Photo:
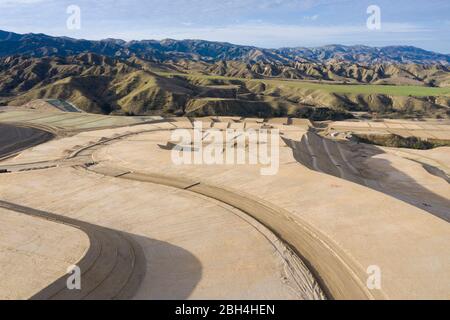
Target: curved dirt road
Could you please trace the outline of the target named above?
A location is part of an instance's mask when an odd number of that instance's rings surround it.
[[[271,284],[275,279],[266,278],[266,285],[270,288],[275,289],[273,293],[268,292],[263,295],[277,297],[278,294],[281,297],[285,297],[289,298],[298,295],[298,298],[311,299],[323,299],[324,297],[320,289],[317,284],[308,272],[299,259],[286,248],[280,244],[275,245],[278,249],[274,248],[279,252],[275,254],[278,255],[285,260],[281,260],[280,261],[278,257],[275,262],[278,263],[282,263],[283,265],[284,272],[292,273],[293,278],[288,280],[291,282],[298,282],[293,288],[297,287],[294,291],[300,290],[300,293],[290,294],[280,291],[282,289],[277,287],[277,285]],[[103,294],[102,298],[106,298],[104,294],[108,292],[108,290],[103,290],[103,292],[97,293],[97,291],[90,293],[84,293],[80,296],[81,295],[75,295],[70,292],[65,292],[55,295],[55,291],[62,290],[65,285],[65,281],[66,277],[63,277],[47,288],[35,296],[34,298],[39,299],[47,299],[51,298],[56,299],[72,299],[85,298],[89,299],[99,297]],[[250,229],[245,232],[247,241],[238,241],[232,236],[228,232],[227,241],[231,241],[234,243],[245,243],[249,241],[256,236],[252,234],[255,232],[250,230],[253,228],[260,228],[256,222],[249,222],[250,218],[241,218],[242,220],[247,221],[245,224],[249,224]],[[39,216],[51,214],[48,212],[38,211],[33,209],[15,205],[10,203],[3,203],[4,206],[9,208],[9,209],[25,213],[32,214]],[[70,160],[73,163],[77,163],[78,159],[80,163],[85,163],[89,161],[87,156],[91,150],[86,150],[86,148],[82,148],[79,150],[84,152],[77,152],[74,158]],[[151,276],[156,283],[152,284],[144,281],[144,287],[138,290],[143,291],[137,294],[138,297],[145,297],[149,290],[148,285],[150,285],[158,287],[161,281],[158,277],[156,280],[154,276]],[[27,164],[23,163],[20,167],[27,169],[32,170],[29,172],[40,172],[45,175],[45,170],[40,170],[45,168],[40,167],[35,164],[28,164],[29,168],[27,168]],[[269,261],[273,259],[270,255],[263,255],[253,261],[259,261],[258,265],[260,269],[264,266],[260,263],[265,260]],[[269,244],[274,245],[279,242],[277,238],[274,235],[270,236]],[[47,163],[59,167],[64,161],[56,161]],[[257,245],[253,244],[252,248],[258,252],[261,251],[260,244]],[[97,230],[98,226],[90,224],[89,223],[87,229],[93,228],[98,232],[99,230]],[[70,221],[65,222],[79,224],[77,223],[87,224],[75,219],[73,222],[71,218]],[[92,146],[92,150],[99,146],[99,145],[95,143]],[[110,292],[108,298],[114,298],[113,294]],[[239,227],[232,233],[237,232],[243,227]],[[104,229],[100,226],[100,233],[103,233]],[[281,279],[283,283],[286,281],[283,275]],[[254,255],[248,253],[245,255],[250,257]],[[261,274],[265,273],[258,271],[253,273]],[[228,224],[221,224],[223,229]],[[264,237],[269,237],[268,233],[265,235],[261,233]],[[64,218],[64,217],[58,215],[57,219]],[[245,291],[242,291],[243,298],[245,296]],[[186,291],[186,295],[183,295],[184,298],[188,296],[188,294]],[[110,142],[107,138],[106,140],[101,142]],[[86,231],[92,234],[92,230],[88,230]],[[114,243],[111,239],[105,242],[110,242]],[[244,262],[247,260],[242,258],[239,258]],[[249,292],[251,297],[255,293]],[[84,176],[83,171],[78,172]],[[122,293],[118,298],[124,297]],[[30,203],[27,204],[33,207],[34,205]],[[156,295],[152,290],[151,295]],[[5,175],[5,177],[9,177],[13,175]],[[219,207],[225,208],[224,204]],[[236,222],[237,221],[233,222],[237,228]],[[249,265],[245,265],[246,268],[249,268]],[[24,178],[27,174],[26,172],[23,176]],[[111,278],[113,278],[112,271],[111,272]],[[132,296],[132,294],[129,294],[128,298]],[[293,289],[288,288],[289,292]],[[182,253],[184,257],[187,254]],[[263,294],[263,292],[259,293],[255,292],[258,294]],[[208,202],[213,201],[215,200],[208,200]],[[212,199],[215,197],[207,197]],[[24,200],[24,204],[28,202]],[[211,207],[210,203],[207,207]],[[257,236],[262,240],[261,236]],[[293,286],[289,283],[289,287]],[[171,298],[170,294],[167,298]],[[109,283],[113,280],[108,280]],[[55,168],[54,170],[61,170]],[[159,269],[158,273],[162,271]],[[181,273],[185,271],[180,270]],[[163,292],[162,295],[167,293]],[[188,194],[191,192],[185,192]],[[58,212],[60,210],[54,210]],[[267,264],[269,262],[263,262]],[[286,284],[282,285],[286,287]],[[120,244],[117,245],[119,248]],[[255,280],[249,281],[254,282]],[[13,199],[12,201],[17,201]],[[289,258],[288,256],[292,254]],[[258,291],[262,289],[257,289]],[[94,279],[92,280],[99,281]],[[164,281],[161,282],[164,284]],[[54,211],[53,209],[50,211]],[[41,206],[38,207],[42,208]],[[245,216],[245,214],[242,215]],[[235,218],[232,219],[235,220]],[[276,262],[278,260],[279,262]]]
[[[194,192],[222,202],[238,209],[254,218],[268,228],[292,249],[298,256],[303,258],[308,267],[329,298],[338,299],[356,299],[360,300],[371,299],[384,299],[383,293],[371,293],[355,273],[358,268],[347,258],[345,254],[322,236],[305,223],[301,223],[288,212],[273,205],[261,201],[250,196],[201,183],[187,179],[182,179],[172,176],[153,175],[134,172],[124,172],[119,169],[103,167],[97,169],[93,166],[90,170],[97,173],[110,176],[137,181],[164,185]]]
[[[368,292],[365,286],[365,267],[372,262],[383,265],[388,297],[423,297],[423,287],[434,297],[441,297],[448,292],[448,287],[438,279],[449,273],[443,267],[448,260],[445,247],[434,245],[448,238],[447,227],[442,220],[432,218],[415,208],[360,186],[302,169],[293,161],[291,151],[288,147],[280,176],[254,182],[251,170],[237,172],[215,171],[215,167],[181,170],[168,166],[167,159],[160,155],[155,141],[162,142],[161,136],[148,134],[136,138],[135,142],[126,141],[118,146],[111,147],[111,155],[106,151],[99,157],[91,157],[93,151],[99,151],[104,146],[101,142],[92,143],[92,150],[86,144],[75,157],[88,164],[87,168],[103,175],[123,178],[127,180],[155,183],[185,189],[223,202],[241,210],[264,224],[308,262],[310,268],[322,284],[330,297],[341,299],[353,298],[357,299],[384,298],[384,290]],[[330,170],[331,175],[347,178],[353,176],[359,179],[352,164],[339,168],[340,161],[345,161],[346,154],[336,146],[320,140],[321,150],[310,149],[314,152],[305,160],[317,171]],[[165,170],[164,175],[156,175],[146,171],[150,161],[155,171]],[[303,196],[299,191],[299,185],[315,192]],[[354,198],[350,196],[367,191],[367,199]],[[318,195],[320,190],[331,199],[327,203]],[[116,140],[109,139],[104,145],[113,144]],[[151,131],[167,130],[167,128],[157,128]],[[284,177],[290,177],[288,186]],[[415,240],[424,234],[419,243]],[[176,174],[190,178],[181,179]],[[216,188],[225,184],[228,188]],[[278,193],[263,193],[271,190]],[[210,178],[216,172],[215,180]],[[142,145],[149,147],[143,151]],[[330,187],[322,191],[324,185]],[[418,285],[421,290],[414,290]],[[401,273],[408,276],[399,277]],[[383,208],[382,203],[388,204]]]
[[[247,214],[261,223],[270,230],[293,250],[305,262],[328,297],[336,299],[385,299],[382,292],[370,292],[367,288],[365,283],[361,280],[364,276],[364,272],[348,258],[346,254],[314,229],[305,222],[298,219],[287,211],[268,203],[263,203],[260,199],[232,191],[205,184],[191,179],[185,179],[178,177],[132,172],[119,168],[100,166],[89,166],[89,170],[103,175],[143,182],[154,183],[190,191],[220,201],[237,209]],[[93,153],[105,145],[109,145],[129,135],[108,139],[103,142],[81,148],[72,154],[72,158],[79,156],[92,158]]]
[[[215,192],[221,201],[233,205],[246,204],[246,199],[236,200],[237,204],[233,204],[233,199],[244,197],[269,207],[272,218],[266,225],[300,255],[319,279],[330,297],[341,299],[352,297],[356,299],[381,298],[445,297],[448,293],[448,287],[442,280],[447,276],[448,249],[443,244],[448,237],[448,223],[398,200],[353,183],[327,175],[316,173],[298,164],[292,156],[292,150],[287,146],[281,147],[280,174],[267,177],[260,177],[259,167],[251,166],[190,165],[180,166],[172,165],[171,152],[161,148],[165,141],[170,141],[170,132],[145,133],[101,146],[95,147],[93,162],[99,164],[90,168],[94,170],[115,170],[114,176],[139,178],[143,176],[151,182],[175,184],[177,178],[183,180],[183,186],[190,191],[206,186],[219,189]],[[315,154],[316,166],[323,170],[330,168],[338,176],[340,171],[336,166],[340,160],[339,153],[333,145],[326,145],[320,140],[322,148]],[[383,269],[384,282],[381,290],[372,290],[363,297],[356,295],[352,284],[364,292],[367,288],[367,269],[375,264]],[[298,228],[293,234],[300,242],[297,247],[272,226],[278,227],[275,220],[282,221],[283,228]],[[310,227],[312,242],[301,240],[308,233],[303,226]],[[257,210],[255,217],[264,224],[264,210]],[[328,253],[329,259],[315,252],[321,250]],[[285,131],[294,139],[301,135]],[[342,172],[350,174],[352,169],[343,167]],[[327,263],[333,259],[342,266]],[[252,212],[243,207],[239,208],[248,214]],[[234,194],[228,200],[226,191]],[[210,191],[206,190],[208,196],[215,197]],[[84,155],[88,156],[89,150],[85,149]],[[287,216],[293,220],[282,220]],[[343,269],[347,275],[339,274]],[[334,157],[327,157],[327,151]],[[261,208],[252,203],[251,207]],[[315,162],[309,157],[310,164]],[[324,280],[328,276],[328,285]],[[335,294],[331,293],[333,285]]]
[[[69,290],[66,283],[68,276],[63,276],[33,296],[31,300],[78,300],[82,299],[93,300],[116,299],[131,299],[138,289],[145,272],[145,258],[142,249],[132,237],[122,232],[98,226],[85,222],[48,212],[42,211],[0,200],[0,207],[19,213],[47,220],[80,229],[89,237],[90,244],[87,254],[76,264],[80,268],[82,281],[81,290]]]

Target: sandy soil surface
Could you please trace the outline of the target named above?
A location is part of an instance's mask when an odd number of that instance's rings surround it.
[[[445,244],[449,240],[450,228],[447,222],[433,216],[425,211],[380,193],[344,180],[319,173],[315,173],[293,161],[292,152],[287,146],[281,149],[281,163],[280,172],[275,176],[263,177],[259,176],[259,169],[252,166],[227,166],[206,165],[176,166],[170,162],[170,153],[158,147],[157,142],[170,140],[170,135],[166,132],[143,134],[105,147],[94,154],[94,160],[101,162],[106,162],[139,172],[166,174],[170,176],[186,177],[213,185],[230,188],[238,193],[245,193],[279,206],[295,215],[301,221],[306,221],[323,234],[328,239],[348,254],[358,267],[356,272],[363,283],[366,269],[372,265],[379,265],[383,272],[383,293],[390,298],[448,298],[450,290],[443,279],[449,276],[450,250]]]
[[[301,140],[287,140],[297,161],[312,170],[324,173],[347,180],[389,195],[437,216],[450,222],[450,190],[448,183],[445,155],[450,156],[450,151],[448,147],[418,152],[409,149],[383,148],[376,146],[342,141],[338,141],[320,136],[311,131],[303,136]]]
[[[310,159],[304,158],[306,165],[298,161],[290,145],[281,143],[279,172],[273,176],[260,176],[261,165],[173,165],[170,148],[161,148],[171,140],[171,128],[191,128],[192,121],[180,119],[176,122],[91,132],[44,144],[8,161],[8,165],[50,159],[57,167],[0,175],[0,199],[47,211],[130,234],[144,249],[147,268],[144,280],[136,298],[190,298],[320,298],[316,285],[302,262],[281,244],[280,239],[294,248],[328,292],[339,298],[361,298],[448,299],[450,295],[448,280],[450,273],[450,225],[444,220],[434,216],[427,210],[352,180],[351,171],[357,170],[356,179],[366,178],[349,160],[345,167],[339,166],[337,154],[343,162],[347,151],[322,141],[313,141],[311,145],[324,147],[311,150]],[[418,184],[435,192],[444,180],[418,168],[419,163],[386,152],[384,163],[393,163],[389,168],[379,167],[388,177],[395,171],[418,179]],[[301,142],[308,128],[307,124],[292,125],[284,121],[267,123],[257,119],[226,124],[202,118],[205,124],[221,129],[233,125],[244,128],[275,127],[281,129],[284,139]],[[381,290],[371,290],[366,287],[367,267],[378,266],[382,273]],[[443,206],[449,198],[447,191],[440,190]],[[79,167],[71,168],[75,164],[86,164],[95,173]],[[445,162],[445,155],[439,154],[429,158]],[[261,209],[254,213],[250,207],[256,203]],[[341,290],[349,287],[350,282],[357,285],[347,292]],[[73,162],[54,161],[62,156]],[[233,208],[226,204],[241,199]],[[159,182],[153,178],[158,175],[166,177]],[[281,231],[276,238],[269,230]],[[188,185],[176,185],[180,178]],[[266,228],[249,216],[263,223]]]
[[[84,256],[90,245],[88,237],[78,229],[42,219],[23,215],[10,210],[0,208],[0,276],[1,280],[0,291],[0,299],[28,299],[65,274],[68,267],[77,263]]]
[[[304,266],[268,231],[235,209],[202,197],[156,185],[120,180],[69,168],[5,175],[1,176],[0,198],[15,203],[19,202],[23,205],[60,214],[96,225],[122,231],[131,235],[142,246],[146,260],[146,274],[135,298],[150,299],[196,299],[200,298],[217,299],[303,299],[320,298],[320,293],[314,293],[317,289]]]
[[[62,107],[61,109],[45,100],[39,99],[38,100],[34,100],[24,105],[20,106],[4,106],[0,107],[0,111],[22,111],[26,110],[38,112],[61,112],[65,111],[74,112],[75,110],[69,111],[71,110],[64,110]]]

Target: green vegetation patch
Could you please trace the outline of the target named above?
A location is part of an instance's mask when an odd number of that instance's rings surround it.
[[[352,114],[344,111],[335,110],[328,108],[323,107],[321,108],[304,107],[295,111],[292,116],[296,118],[302,118],[309,119],[313,121],[325,121],[327,120],[338,121],[355,118]]]
[[[423,150],[427,150],[439,147],[450,146],[450,140],[445,140],[429,139],[425,140],[415,137],[404,137],[397,135],[393,134],[389,135],[368,135],[354,134],[353,136],[357,142],[376,145],[381,146],[399,148],[405,148]]]
[[[362,94],[381,94],[393,96],[413,96],[417,97],[430,96],[439,96],[450,95],[450,88],[423,87],[421,86],[405,86],[383,85],[367,85],[329,84],[313,83],[301,81],[279,80],[263,80],[266,81],[274,82],[279,85],[286,85],[301,88],[320,90],[332,93]]]
[[[277,86],[285,86],[302,89],[318,90],[330,93],[355,94],[363,94],[367,95],[374,94],[380,94],[392,96],[412,96],[416,97],[437,96],[450,96],[450,87],[443,88],[439,87],[410,86],[402,85],[397,86],[393,85],[337,84],[319,83],[297,80],[267,79],[250,79],[220,76],[197,74],[167,73],[157,73],[161,76],[172,77],[174,76],[190,78],[192,80],[200,80],[200,79],[212,81],[231,81],[256,82],[270,84]]]

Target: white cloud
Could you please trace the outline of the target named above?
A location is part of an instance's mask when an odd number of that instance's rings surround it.
[[[0,15],[3,16],[8,16],[10,17],[15,14],[18,13],[22,12],[23,9],[31,8],[35,8],[35,6],[39,6],[43,4],[50,3],[54,0],[0,0]]]
[[[319,17],[319,16],[317,13],[316,15],[308,16],[304,16],[303,19],[305,20],[312,21],[316,21]]]
[[[35,4],[45,2],[48,0],[0,0],[0,7],[8,7],[24,5]]]
[[[315,45],[335,43],[362,43],[383,41],[385,42],[412,39],[417,40],[418,34],[424,35],[432,31],[422,27],[411,24],[401,23],[382,23],[382,30],[375,31],[368,30],[365,25],[312,26],[290,25],[250,24],[231,25],[223,27],[210,27],[166,28],[153,31],[154,32],[144,34],[137,30],[124,33],[120,33],[114,36],[119,37],[129,40],[134,39],[147,39],[151,38],[160,39],[166,38],[183,39],[200,39],[216,41],[221,41],[267,47]]]
[[[364,3],[371,0],[178,0],[100,0],[96,1],[84,0],[0,0],[0,8],[8,6],[8,10],[0,10],[0,29],[19,33],[40,32],[55,35],[64,35],[78,38],[97,39],[112,37],[128,40],[172,38],[179,39],[192,38],[222,41],[266,47],[297,46],[315,46],[329,43],[381,45],[396,44],[409,44],[419,46],[426,46],[448,52],[448,17],[443,13],[446,6],[430,10],[426,20],[422,13],[424,5],[411,4],[407,12],[397,10],[409,0],[376,0],[384,10],[382,14],[382,30],[371,31],[366,28],[366,7]],[[75,32],[66,29],[66,6],[74,2],[79,4],[83,11],[83,29]],[[407,23],[388,23],[389,19],[393,19]]]

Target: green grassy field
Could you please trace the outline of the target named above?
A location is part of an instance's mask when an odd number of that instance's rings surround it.
[[[361,94],[381,94],[393,96],[412,96],[416,97],[433,96],[450,96],[450,87],[446,88],[442,88],[415,86],[374,85],[364,84],[359,85],[351,84],[339,84],[317,83],[308,81],[275,79],[249,79],[229,77],[205,75],[199,74],[165,73],[161,72],[159,75],[168,77],[177,76],[186,77],[192,79],[206,79],[213,80],[236,81],[259,82],[276,86],[284,86],[296,88],[301,88],[313,90],[318,90],[330,93]]]
[[[280,80],[262,80],[277,84],[278,85],[284,85],[318,90],[322,90],[327,92],[336,93],[359,94],[381,94],[395,96],[414,96],[418,97],[423,96],[441,96],[450,95],[450,88],[436,88],[432,87],[410,86],[377,85],[369,85],[327,84],[314,83],[298,81]]]

